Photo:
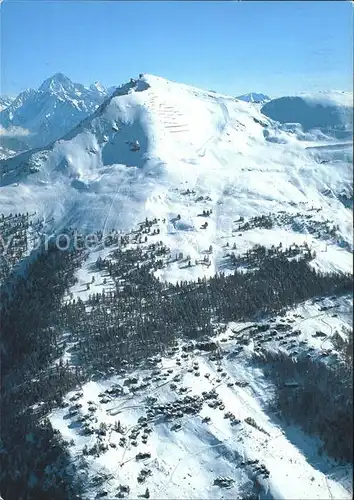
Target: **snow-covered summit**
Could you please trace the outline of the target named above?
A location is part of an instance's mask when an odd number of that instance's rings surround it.
[[[59,93],[63,91],[74,91],[75,86],[71,80],[62,73],[57,73],[52,76],[44,81],[40,86],[38,90],[45,92]]]
[[[0,113],[0,124],[5,129],[10,129],[14,127],[20,127],[28,131],[26,142],[18,143],[18,151],[31,148],[42,147],[61,137],[94,111],[111,92],[97,82],[88,88],[81,84],[75,83],[61,73],[57,73],[51,77],[45,80],[38,89],[28,89],[21,93],[4,109]]]
[[[270,101],[270,97],[264,94],[251,92],[251,93],[244,94],[237,97],[238,100],[241,100],[246,102],[259,103],[264,103]]]

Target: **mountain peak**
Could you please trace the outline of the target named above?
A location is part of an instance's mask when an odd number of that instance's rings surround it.
[[[58,72],[46,79],[38,89],[28,89],[21,93],[10,105],[6,106],[6,103],[0,102],[1,122],[3,127],[19,126],[31,132],[27,147],[33,148],[42,147],[63,136],[73,129],[84,119],[97,109],[108,95],[108,91],[97,81],[90,89],[79,83],[75,83],[62,73]],[[19,151],[24,148],[19,144]]]
[[[270,97],[264,94],[260,93],[250,92],[251,93],[241,95],[236,98],[240,100],[247,102],[258,103],[264,103],[271,100]]]
[[[57,92],[71,90],[74,84],[71,80],[62,73],[59,72],[50,77],[43,82],[39,88],[39,90],[47,92]]]
[[[90,90],[95,91],[93,92],[106,93],[107,91],[107,90],[104,85],[101,84],[101,82],[97,81],[93,83],[89,86]]]

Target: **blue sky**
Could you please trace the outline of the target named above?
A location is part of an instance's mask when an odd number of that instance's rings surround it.
[[[129,1],[82,1],[4,0],[1,6],[1,94],[15,94],[29,87],[38,87],[44,79],[57,72],[62,72],[75,81],[86,84],[99,80],[107,86],[120,84],[141,72],[156,74],[173,80],[233,95],[254,91],[274,96],[306,91],[334,89],[352,90],[352,4],[348,2],[301,1],[249,2]]]

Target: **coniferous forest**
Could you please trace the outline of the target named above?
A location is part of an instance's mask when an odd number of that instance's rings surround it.
[[[97,259],[94,268],[115,282],[113,289],[91,294],[87,302],[74,298],[64,301],[76,279],[74,274],[83,264],[87,255],[86,250],[60,250],[53,244],[46,250],[42,249],[29,261],[23,274],[13,273],[6,277],[1,289],[1,427],[1,489],[4,499],[63,499],[80,498],[80,482],[68,457],[65,442],[52,428],[46,415],[60,405],[64,394],[88,380],[112,374],[143,364],[150,356],[167,353],[180,339],[206,341],[222,325],[230,321],[255,321],[271,316],[310,298],[329,295],[341,295],[351,291],[352,277],[345,274],[321,274],[310,266],[313,256],[309,250],[289,249],[275,246],[270,252],[260,245],[238,258],[230,256],[234,270],[229,276],[220,273],[209,279],[204,278],[194,282],[165,283],[153,276],[153,272],[163,267],[171,251],[161,242],[126,249],[123,237],[121,246],[113,251],[108,259]],[[345,429],[337,439],[343,444],[348,432],[348,405],[343,403],[341,413],[332,412],[326,428],[323,424],[319,432],[326,436],[335,424],[339,429],[344,421]],[[297,400],[280,390],[276,406],[282,408],[287,418],[302,422],[304,413],[296,410]],[[339,453],[332,439],[325,450],[348,461],[353,451],[347,446]],[[274,381],[280,380],[283,361],[277,358],[272,361]],[[328,395],[325,388],[316,400],[316,413],[325,408]],[[326,375],[331,389],[335,384],[325,368],[315,369],[304,364],[303,369]],[[306,407],[307,398],[313,397],[314,387],[308,387],[301,400],[301,408]],[[61,357],[70,344],[71,364],[63,362]],[[318,423],[307,417],[312,424],[305,426],[309,432],[315,432]],[[293,369],[302,370],[302,364]],[[28,483],[32,486],[29,494]]]

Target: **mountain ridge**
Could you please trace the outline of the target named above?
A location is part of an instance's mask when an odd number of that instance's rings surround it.
[[[9,211],[13,211],[14,202],[21,206],[22,190],[27,189],[26,202],[31,211],[38,211],[48,220],[54,217],[59,225],[78,225],[93,230],[111,227],[117,223],[122,229],[126,229],[144,218],[145,211],[151,217],[164,214],[162,218],[173,219],[195,196],[183,192],[200,191],[198,196],[213,199],[205,204],[218,215],[226,197],[232,208],[242,216],[253,216],[281,209],[282,203],[316,204],[324,210],[323,214],[337,214],[335,223],[342,227],[345,242],[350,243],[348,215],[339,199],[343,195],[350,196],[351,175],[346,160],[338,160],[336,172],[329,173],[329,165],[321,160],[332,146],[330,137],[320,143],[325,147],[306,149],[319,143],[315,136],[308,136],[313,140],[306,142],[297,129],[289,129],[263,115],[260,110],[230,97],[176,83],[151,75],[144,75],[121,86],[95,111],[62,139],[53,143],[50,147],[27,153],[2,162],[4,205]],[[174,232],[183,236],[182,240],[196,257],[199,237],[207,247],[219,238],[217,226],[223,227],[222,232],[231,230],[231,219],[221,214],[220,220],[204,231],[199,230],[197,215],[186,215],[179,223],[167,224],[164,231],[169,241]],[[351,147],[344,142],[344,149],[334,143],[340,158]],[[325,199],[321,192],[335,193]],[[290,165],[284,167],[284,157]],[[178,195],[172,193],[177,187]]]
[[[0,112],[0,123],[4,130],[20,127],[28,131],[28,136],[26,140],[26,149],[43,147],[64,135],[95,110],[104,100],[113,89],[108,90],[100,84],[96,85],[92,84],[89,88],[73,82],[67,77],[61,73],[57,73],[44,81],[37,90],[33,89],[27,89],[19,94],[7,107]],[[18,144],[18,152],[23,151],[23,144]]]

